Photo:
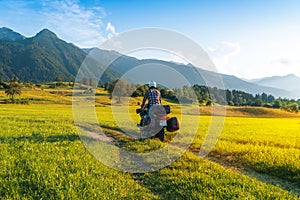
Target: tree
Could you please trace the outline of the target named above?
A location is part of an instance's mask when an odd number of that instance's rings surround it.
[[[107,91],[108,91],[110,87],[110,83],[108,82],[107,81],[104,85],[104,90]]]
[[[21,88],[19,84],[19,83],[15,77],[13,78],[9,81],[9,85],[8,83],[6,90],[5,88],[5,94],[10,97],[11,100],[14,104],[15,100],[14,98],[15,96],[16,95],[21,95]]]
[[[61,77],[57,77],[56,80],[58,83],[56,83],[57,86],[61,86],[62,84],[63,78]]]
[[[263,103],[267,103],[268,101],[268,95],[266,93],[262,93],[261,98],[263,102]]]
[[[228,104],[230,106],[234,106],[234,105],[233,101],[229,101]]]
[[[263,100],[261,98],[257,98],[256,100],[255,98],[254,105],[255,106],[261,107],[263,104]]]
[[[207,91],[206,93],[205,91],[204,100],[207,104],[209,101],[211,106],[211,100],[209,92]]]
[[[231,102],[232,102],[234,98],[234,94],[233,96],[232,91],[228,90],[226,90],[226,98],[227,102]],[[229,104],[230,103],[228,103],[228,104]]]
[[[121,97],[128,97],[129,95],[127,89],[127,85],[126,81],[125,81],[121,79],[118,79],[116,80],[112,83],[110,89],[109,87],[108,91],[111,95],[111,97],[115,97],[117,98],[117,102],[120,103],[121,103]]]
[[[212,106],[213,103],[210,99],[208,102],[207,100],[206,106]]]
[[[0,89],[5,88],[6,88],[6,84],[0,79]]]
[[[88,85],[88,78],[87,77],[83,77],[81,81],[82,84],[84,85]]]
[[[293,103],[289,105],[289,110],[292,112],[298,113],[299,109],[299,107],[297,103]]]
[[[273,108],[281,108],[282,106],[282,101],[279,99],[278,99],[274,101],[273,104]]]
[[[262,105],[264,106],[262,107],[271,108],[274,106],[270,103],[266,103]]]
[[[62,77],[58,76],[56,79],[57,82],[62,83],[63,79]]]
[[[95,88],[97,87],[97,81],[91,78],[88,80],[88,85]]]
[[[271,95],[268,95],[267,100],[268,103],[272,103],[275,99],[275,97]]]

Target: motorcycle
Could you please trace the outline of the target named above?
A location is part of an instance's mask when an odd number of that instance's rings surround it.
[[[165,133],[165,129],[167,129],[167,131],[172,132],[176,131],[180,128],[178,119],[176,117],[168,118],[167,115],[171,113],[171,110],[169,105],[154,105],[147,109],[144,110],[140,109],[136,109],[136,113],[140,115],[141,119],[139,124],[138,125],[140,128],[140,138],[157,138],[161,141],[164,141]]]

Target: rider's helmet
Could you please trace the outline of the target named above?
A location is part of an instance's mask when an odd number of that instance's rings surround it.
[[[157,85],[155,81],[151,81],[148,83],[150,89],[152,87],[156,88]]]

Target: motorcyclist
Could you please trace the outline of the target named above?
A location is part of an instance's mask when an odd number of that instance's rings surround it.
[[[143,99],[141,107],[142,112],[141,113],[142,121],[141,119],[141,124],[142,126],[145,124],[149,117],[151,118],[153,112],[150,111],[151,107],[153,107],[153,105],[162,105],[161,97],[161,93],[156,89],[157,85],[155,81],[151,81],[147,84],[149,85],[149,89],[146,92]],[[148,99],[148,104],[146,104],[146,102]],[[153,123],[150,124],[154,125]]]
[[[155,81],[151,81],[147,84],[149,85],[149,89],[146,92],[143,99],[141,107],[142,110],[150,109],[151,106],[156,105],[162,105],[161,97],[161,93],[156,89],[157,85]],[[148,107],[146,103],[146,102],[148,99]]]

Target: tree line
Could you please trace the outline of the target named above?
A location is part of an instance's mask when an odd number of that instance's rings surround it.
[[[210,106],[216,104],[234,106],[250,106],[272,108],[278,108],[292,112],[298,112],[300,105],[300,99],[276,98],[272,95],[264,93],[255,95],[238,90],[220,89],[213,87],[209,87],[201,85],[194,85],[192,86],[184,86],[181,88],[175,88],[171,90],[163,87],[158,86],[159,89],[163,98],[183,104],[197,103],[201,106]],[[143,85],[128,83],[123,80],[119,79],[112,82],[113,83],[108,82],[101,86],[112,95],[113,94],[120,102],[121,97],[143,97],[148,89],[148,85],[144,84]],[[0,80],[0,89],[3,88],[7,96],[9,96],[11,104],[15,102],[15,96],[21,94],[21,82],[15,77],[8,82],[4,82]],[[93,87],[97,86],[96,81],[86,79],[81,82],[86,85]]]
[[[296,100],[295,99],[281,98],[282,97],[276,98],[272,95],[264,93],[255,95],[241,91],[237,90],[221,89],[214,87],[209,87],[201,85],[194,85],[192,86],[184,86],[181,88],[176,88],[171,90],[158,86],[158,90],[159,89],[163,98],[176,102],[183,104],[197,103],[203,106],[210,106],[214,104],[226,105],[233,106],[250,106],[272,108],[280,108],[284,110],[294,112],[298,112],[300,105],[300,99]],[[115,96],[119,98],[122,96],[129,96],[133,97],[144,96],[148,88],[147,84],[143,85],[139,85],[125,82],[124,80],[116,80],[112,83],[106,82],[102,87],[111,94],[114,90],[117,83],[118,88],[114,94]]]

